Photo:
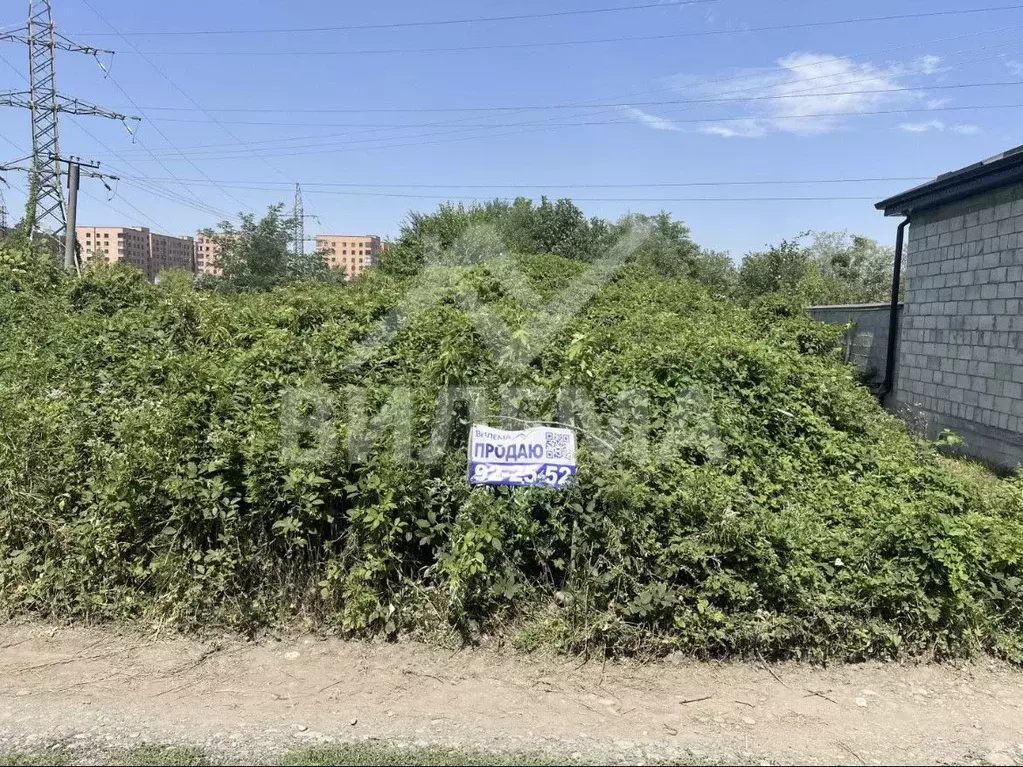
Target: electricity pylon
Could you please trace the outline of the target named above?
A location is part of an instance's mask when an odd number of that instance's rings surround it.
[[[304,213],[304,205],[302,192],[300,184],[296,182],[295,199],[293,213],[293,217],[295,221],[295,225],[293,245],[294,255],[300,259],[305,255],[305,219],[314,219],[318,224],[320,220],[318,216]]]
[[[300,184],[296,182],[294,208],[293,214],[295,227],[294,234],[294,252],[296,256],[300,257],[304,255],[305,247],[305,232],[304,223],[305,219],[304,208],[302,193]]]
[[[28,109],[31,115],[32,131],[32,153],[30,179],[35,198],[35,210],[26,212],[34,218],[33,236],[36,230],[50,230],[58,239],[65,236],[67,211],[65,207],[62,164],[66,162],[60,155],[58,114],[62,112],[78,115],[93,115],[119,120],[127,126],[127,121],[140,118],[120,114],[61,94],[56,87],[55,55],[57,50],[82,53],[98,58],[100,54],[114,52],[76,43],[56,31],[52,16],[51,0],[29,0],[28,20],[24,27],[0,34],[0,41],[20,42],[27,46],[29,57],[29,91],[11,91],[0,93],[0,106],[14,106]]]

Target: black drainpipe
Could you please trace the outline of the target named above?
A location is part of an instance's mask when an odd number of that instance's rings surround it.
[[[899,330],[899,299],[905,229],[911,223],[908,214],[906,219],[900,223],[897,229],[891,298],[885,377],[879,393],[879,398],[882,404],[894,388],[895,375],[897,362],[896,358]]]

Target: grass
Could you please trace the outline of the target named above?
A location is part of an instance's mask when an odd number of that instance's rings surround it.
[[[106,761],[111,764],[127,765],[133,767],[169,765],[180,765],[184,767],[200,767],[214,763],[201,749],[192,747],[160,746],[147,744],[135,748],[116,751]]]
[[[429,767],[447,765],[462,767],[493,765],[551,765],[564,764],[569,760],[541,754],[512,754],[488,753],[436,747],[405,747],[392,745],[360,743],[314,747],[290,753],[282,760],[281,764],[296,767],[320,767],[326,765],[401,765]]]
[[[52,749],[33,748],[29,749],[0,751],[0,764],[17,767],[37,765],[50,765],[59,766],[71,764],[70,754],[66,749],[60,748]]]
[[[490,753],[430,746],[425,747],[375,743],[352,743],[311,747],[288,752],[275,758],[260,760],[260,764],[288,767],[318,767],[328,765],[394,765],[427,767],[445,765],[468,767],[495,765],[529,766],[566,764],[572,761],[563,755]],[[54,746],[0,751],[0,765],[31,767],[38,765],[127,765],[133,767],[175,765],[194,767],[217,764],[218,760],[200,748],[147,744],[128,749],[74,749],[58,744]]]

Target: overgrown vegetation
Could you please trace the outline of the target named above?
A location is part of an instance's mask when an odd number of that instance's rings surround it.
[[[614,223],[598,218],[587,219],[569,199],[552,202],[543,197],[538,205],[522,197],[511,203],[500,201],[474,205],[444,204],[433,214],[411,213],[382,261],[383,270],[400,275],[417,274],[427,263],[447,262],[466,263],[457,246],[470,233],[475,239],[473,253],[509,251],[520,254],[555,254],[591,263],[601,256],[633,226],[649,227],[651,234],[631,259],[649,266],[664,277],[687,277],[708,287],[714,295],[726,296],[748,303],[771,295],[783,296],[802,305],[884,301],[889,296],[894,256],[893,251],[868,238],[835,232],[807,232],[758,252],[747,253],[738,269],[728,254],[703,249],[691,239],[689,228],[664,211],[656,215],[631,214]],[[482,232],[490,231],[489,245],[479,242]]]
[[[814,323],[792,301],[760,300],[743,309],[687,270],[667,275],[656,248],[681,248],[687,236],[665,221],[663,238],[616,272],[577,316],[548,321],[538,336],[520,299],[524,283],[560,313],[559,290],[591,268],[584,257],[506,254],[489,226],[463,227],[443,213],[408,230],[386,269],[368,273],[346,285],[300,282],[264,291],[195,291],[189,280],[170,279],[155,287],[129,268],[90,268],[81,280],[62,277],[22,243],[2,248],[0,271],[0,602],[5,611],[71,619],[154,621],[194,630],[215,624],[250,631],[302,621],[353,636],[397,636],[452,629],[467,639],[510,630],[523,647],[554,646],[566,651],[853,659],[988,652],[1023,661],[1023,481],[949,469],[934,446],[916,439],[881,409],[831,351],[836,330]],[[468,488],[464,440],[471,419],[504,425],[500,415],[544,421],[573,417],[581,427],[578,483],[572,490]],[[325,448],[319,460],[297,460],[290,420],[303,415],[328,420],[336,440],[311,429],[300,446]],[[494,351],[470,314],[485,311],[508,326],[508,347]],[[385,344],[371,354],[358,351],[392,309],[401,306]],[[640,410],[655,450],[624,437]],[[445,387],[475,387],[476,414]],[[510,348],[533,348],[532,362],[512,365]],[[708,267],[717,257],[690,248],[690,263]],[[397,423],[411,423],[411,445],[403,445]],[[455,424],[451,437],[434,435],[438,422]],[[439,236],[446,249],[431,252],[426,233]],[[566,216],[591,235],[601,227]],[[543,245],[578,241],[557,236]]]
[[[804,305],[862,303],[887,301],[890,297],[894,252],[867,238],[855,236],[850,239],[843,233],[815,232],[802,235],[793,240],[786,240],[761,252],[747,254],[737,273],[735,297],[747,302],[772,294],[779,294],[795,298]]]
[[[223,220],[216,230],[207,230],[202,233],[213,240],[219,253],[216,265],[221,274],[204,274],[198,284],[200,288],[225,291],[242,290],[266,290],[276,286],[299,280],[337,278],[336,274],[330,274],[323,252],[315,251],[300,254],[295,251],[294,242],[299,222],[292,216],[284,216],[282,203],[271,207],[259,221],[250,213],[239,213],[239,226]]]
[[[552,254],[591,263],[601,257],[632,227],[645,226],[651,233],[631,259],[650,266],[663,276],[686,277],[699,281],[721,294],[732,293],[736,272],[729,255],[701,249],[691,238],[688,227],[665,212],[655,215],[631,214],[614,223],[598,218],[587,219],[570,199],[552,202],[545,197],[538,204],[521,197],[511,203],[497,201],[477,205],[444,204],[433,214],[411,213],[403,225],[399,236],[381,260],[383,270],[396,275],[417,275],[427,264],[448,263],[465,263],[464,253],[467,237],[471,239],[473,254],[508,252],[527,255]]]

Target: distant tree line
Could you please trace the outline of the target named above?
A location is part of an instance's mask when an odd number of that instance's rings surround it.
[[[443,203],[435,213],[410,213],[400,229],[399,235],[380,262],[383,269],[398,274],[414,275],[433,259],[461,262],[498,250],[527,254],[549,253],[590,262],[601,256],[633,225],[649,226],[651,232],[632,259],[648,264],[665,277],[685,277],[706,285],[714,293],[747,303],[771,294],[808,304],[869,302],[887,299],[893,264],[893,251],[868,238],[832,232],[808,232],[757,252],[748,253],[737,266],[728,254],[706,249],[694,242],[687,226],[664,211],[654,215],[630,214],[613,223],[601,218],[587,218],[569,198],[553,202],[543,196],[538,204],[524,197],[511,202],[496,201],[474,205]],[[494,233],[487,243],[479,241],[487,227]]]
[[[853,303],[883,301],[888,298],[894,252],[868,238],[833,232],[807,232],[759,251],[748,253],[737,265],[728,254],[700,247],[692,238],[688,227],[665,211],[652,215],[633,213],[613,222],[597,217],[587,218],[570,199],[551,200],[543,196],[539,202],[520,197],[511,202],[497,200],[480,204],[444,203],[431,213],[411,212],[401,225],[398,236],[380,257],[380,269],[398,276],[413,276],[429,264],[469,264],[505,253],[530,255],[551,254],[591,263],[602,256],[633,226],[645,226],[650,234],[630,257],[666,277],[685,278],[704,284],[714,295],[749,303],[768,296],[780,297],[793,304]],[[295,253],[293,245],[297,221],[280,205],[271,206],[262,218],[240,213],[238,225],[226,221],[203,233],[218,245],[220,275],[202,275],[197,282],[201,288],[217,290],[261,290],[300,280],[345,281],[344,273],[328,269],[324,252]]]

